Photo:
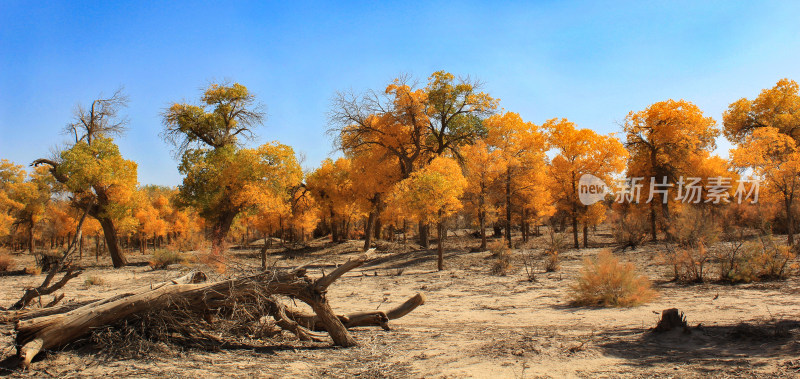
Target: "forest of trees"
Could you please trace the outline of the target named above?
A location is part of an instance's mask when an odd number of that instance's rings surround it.
[[[242,84],[211,84],[194,104],[174,103],[163,112],[162,138],[173,148],[183,180],[177,188],[140,184],[137,178],[137,164],[122,155],[114,139],[124,137],[126,119],[121,115],[128,100],[122,91],[79,108],[67,127],[71,140],[60,151],[32,162],[0,161],[0,246],[33,253],[64,245],[74,236],[79,218],[86,213],[79,253],[109,254],[115,267],[126,266],[126,255],[164,248],[186,251],[205,249],[216,259],[223,259],[227,245],[246,243],[297,243],[329,235],[332,241],[363,238],[365,250],[377,239],[412,241],[427,249],[437,245],[439,270],[444,268],[443,256],[448,228],[474,228],[485,250],[488,237],[504,237],[509,247],[528,240],[543,224],[571,234],[573,247],[589,246],[588,235],[602,222],[613,223],[635,238],[669,239],[673,221],[695,211],[727,228],[742,227],[787,234],[789,246],[794,244],[800,186],[800,96],[797,82],[785,79],[758,94],[732,101],[720,124],[689,101],[667,99],[627,114],[621,132],[603,135],[559,117],[537,124],[501,107],[498,99],[482,91],[481,82],[442,71],[433,73],[422,87],[404,76],[370,92],[337,94],[330,107],[328,131],[342,157],[324,160],[314,171],[304,172],[292,147],[276,142],[249,147],[265,117],[255,96]],[[619,194],[589,206],[579,201],[580,178],[587,173],[601,179]],[[722,134],[734,145],[727,160],[713,154],[715,139]],[[619,201],[640,188],[639,201]]]

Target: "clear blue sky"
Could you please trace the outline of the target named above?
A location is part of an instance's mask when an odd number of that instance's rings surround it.
[[[501,106],[537,123],[559,116],[604,133],[617,131],[626,114],[660,100],[680,97],[695,103],[721,124],[721,114],[734,99],[751,98],[783,77],[800,80],[800,3],[638,1],[630,2],[522,2],[510,4],[459,2],[428,2],[385,5],[370,1],[343,4],[291,2],[158,2],[19,2],[0,0],[0,157],[26,164],[48,154],[49,149],[67,139],[59,132],[71,118],[74,107],[124,85],[131,101],[124,113],[130,118],[129,133],[117,140],[125,157],[138,161],[141,184],[178,185],[181,180],[168,146],[160,140],[161,112],[171,101],[197,101],[201,89],[211,81],[227,79],[247,85],[267,107],[268,119],[258,131],[260,142],[280,140],[306,156],[304,167],[313,168],[334,150],[325,132],[330,99],[336,90],[380,89],[401,72],[424,79],[436,69],[481,78],[490,94],[501,99]],[[718,153],[726,157],[729,145],[722,140]]]

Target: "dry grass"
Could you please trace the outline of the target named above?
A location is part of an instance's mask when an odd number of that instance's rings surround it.
[[[633,264],[620,262],[611,252],[605,250],[600,252],[595,259],[588,258],[584,260],[584,266],[581,270],[576,284],[572,286],[572,304],[580,306],[602,306],[629,307],[645,303],[653,298],[655,294],[648,279],[644,276],[637,273]]]

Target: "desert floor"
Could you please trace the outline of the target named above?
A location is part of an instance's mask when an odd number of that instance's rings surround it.
[[[600,248],[567,251],[557,272],[544,273],[538,266],[535,282],[529,281],[522,263],[526,249],[514,250],[514,266],[507,276],[490,275],[494,260],[489,252],[470,252],[479,242],[463,233],[448,240],[444,271],[436,271],[435,251],[416,250],[410,245],[381,242],[374,260],[333,284],[328,297],[334,308],[341,313],[392,308],[419,292],[426,294],[427,302],[406,317],[391,322],[391,332],[375,328],[358,328],[351,330],[360,345],[354,348],[332,348],[329,343],[304,343],[285,338],[278,342],[246,343],[213,351],[178,347],[142,358],[111,356],[89,343],[76,344],[38,358],[27,373],[13,368],[0,368],[0,375],[50,377],[107,376],[116,377],[364,377],[474,377],[497,378],[570,377],[800,377],[800,279],[796,274],[786,281],[736,285],[714,284],[680,285],[669,281],[669,268],[658,263],[658,244],[615,253],[650,277],[659,295],[654,301],[634,308],[590,308],[569,306],[569,289],[579,272],[584,257],[596,255]],[[165,270],[154,270],[145,264],[150,256],[132,253],[129,260],[140,264],[115,271],[107,258],[86,257],[80,262],[87,270],[65,287],[66,300],[100,298],[177,277],[193,264],[171,266]],[[360,252],[361,241],[333,245],[321,239],[302,251],[270,251],[269,263],[287,267],[311,263],[310,275],[320,275],[316,267],[343,263]],[[8,306],[17,300],[25,287],[39,285],[44,275],[0,276],[0,305]],[[674,307],[684,312],[692,329],[656,334],[651,331],[664,309]],[[15,353],[12,326],[0,326],[0,361],[9,362]],[[256,250],[234,250],[229,257],[235,264],[259,265]],[[14,255],[19,267],[32,263],[29,255]],[[87,285],[88,277],[101,277],[102,284]]]

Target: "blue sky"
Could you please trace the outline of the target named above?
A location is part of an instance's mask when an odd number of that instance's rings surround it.
[[[301,2],[82,2],[20,2],[0,0],[0,157],[26,165],[67,139],[59,132],[71,118],[74,107],[124,86],[131,100],[125,113],[130,120],[128,133],[117,140],[124,155],[138,163],[141,184],[178,185],[181,179],[169,147],[158,136],[162,127],[160,113],[173,101],[197,101],[202,88],[214,80],[232,80],[248,86],[266,107],[268,118],[258,131],[260,143],[275,140],[290,145],[305,156],[304,167],[312,168],[333,151],[325,120],[332,95],[338,90],[382,89],[393,77],[406,72],[424,81],[436,69],[482,79],[486,91],[500,99],[503,109],[519,112],[524,119],[540,123],[552,117],[565,117],[584,127],[607,133],[617,131],[627,112],[670,98],[690,100],[719,122],[728,104],[742,97],[751,98],[783,77],[800,80],[800,3],[640,1],[632,2],[517,2],[506,4],[467,2],[434,2],[383,4],[376,2],[331,3]],[[723,138],[717,153],[726,156],[729,145]]]

